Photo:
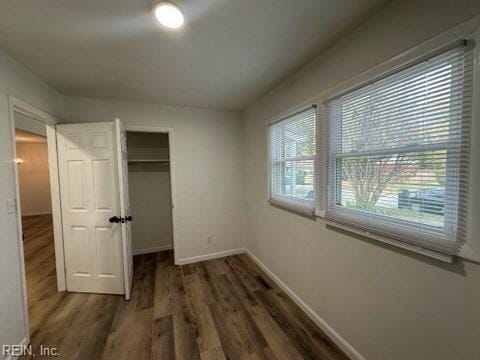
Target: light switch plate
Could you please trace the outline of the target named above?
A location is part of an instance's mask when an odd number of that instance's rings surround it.
[[[7,213],[10,214],[14,214],[16,211],[16,203],[15,199],[7,199]]]

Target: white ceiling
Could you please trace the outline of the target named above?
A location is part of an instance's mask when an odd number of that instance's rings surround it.
[[[176,2],[185,10],[186,26],[179,31],[166,31],[157,24],[151,12],[152,0],[1,0],[0,5],[0,47],[65,95],[232,110],[242,109],[310,59],[339,36],[350,30],[388,0],[185,0]]]

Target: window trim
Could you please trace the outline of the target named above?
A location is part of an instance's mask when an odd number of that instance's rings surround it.
[[[431,56],[433,52],[443,50],[455,42],[465,38],[475,40],[473,79],[473,96],[472,111],[472,138],[480,136],[480,126],[479,122],[480,114],[480,33],[479,18],[474,18],[463,23],[422,43],[403,53],[354,76],[322,92],[315,97],[318,105],[317,112],[317,179],[318,185],[316,210],[315,215],[330,226],[353,233],[433,258],[447,262],[452,262],[454,257],[458,257],[475,262],[480,262],[480,241],[473,235],[479,230],[480,226],[472,226],[472,214],[480,209],[480,200],[475,199],[480,193],[480,189],[476,189],[471,185],[480,181],[480,174],[473,163],[478,160],[479,152],[475,152],[471,140],[471,154],[469,196],[472,200],[468,207],[468,223],[466,239],[455,256],[447,255],[397,240],[393,240],[387,237],[329,221],[325,218],[328,201],[328,184],[329,180],[328,167],[329,132],[326,114],[327,109],[325,103],[332,99],[337,95],[341,95],[355,90],[355,88],[369,82],[374,82],[381,78],[402,70],[407,64],[411,64],[426,56]]]
[[[358,230],[365,234],[374,233],[392,240],[409,243],[420,248],[446,255],[452,257],[464,242],[458,239],[454,242],[448,239],[448,235],[455,235],[458,230],[451,230],[464,219],[456,219],[453,223],[446,222],[441,230],[422,223],[380,215],[358,209],[350,209],[337,204],[337,195],[339,190],[337,173],[334,168],[338,165],[338,159],[354,157],[361,155],[384,155],[393,153],[417,151],[422,152],[430,150],[446,150],[449,158],[450,146],[449,142],[432,143],[427,149],[425,145],[402,146],[395,148],[384,147],[380,149],[349,153],[341,153],[336,147],[341,143],[342,135],[337,123],[334,129],[330,128],[326,151],[328,157],[327,172],[329,177],[326,189],[327,193],[327,200],[326,204],[328,220],[334,223],[339,223]],[[387,79],[399,73],[412,68],[421,63],[455,49],[473,49],[473,40],[469,41],[462,38],[433,51],[428,52],[414,60],[407,62],[398,68],[387,73],[355,86],[351,89],[329,98],[324,103],[326,111],[329,111],[330,104],[336,100],[344,97],[349,98],[351,94],[369,88],[371,84]],[[420,236],[418,232],[425,228],[430,228],[433,232]],[[327,120],[328,126],[331,126],[329,113]],[[367,225],[372,219],[376,225]],[[445,251],[451,245],[452,253]],[[447,168],[447,178],[453,174],[449,173]],[[472,67],[472,82],[474,73]],[[465,186],[460,179],[461,185]],[[466,189],[468,194],[468,183]],[[450,220],[445,217],[445,221]]]
[[[318,131],[316,130],[314,135],[315,139],[315,156],[292,157],[274,161],[277,163],[282,163],[290,161],[313,160],[314,174],[314,197],[313,201],[309,201],[287,195],[277,194],[274,197],[272,193],[272,175],[271,142],[271,137],[270,130],[272,125],[279,123],[308,110],[312,108],[314,109],[315,117],[315,129],[317,128],[318,122],[318,106],[316,102],[309,102],[308,105],[304,105],[294,108],[278,117],[266,122],[267,154],[267,201],[270,205],[316,220],[315,212],[317,201],[317,169],[318,147],[317,143]],[[282,201],[282,198],[292,200],[290,201]]]
[[[361,82],[356,83],[353,85],[327,97],[322,101],[325,103],[337,99],[355,91],[366,87],[374,83],[382,80],[402,71],[412,67],[424,61],[439,55],[450,50],[452,50],[460,46],[469,46],[466,38],[460,36],[460,37],[433,49],[426,51],[419,55],[410,59],[406,59],[400,64],[376,75],[373,75]]]
[[[473,87],[473,94],[472,113],[472,137],[480,138],[480,28],[479,23],[480,17],[475,17],[460,24],[425,41],[396,56],[364,70],[356,71],[355,75],[349,77],[345,80],[324,90],[293,106],[289,110],[281,112],[265,122],[265,129],[267,149],[267,160],[270,156],[270,144],[268,125],[273,122],[294,112],[313,104],[317,104],[316,117],[316,132],[315,195],[316,201],[315,216],[323,221],[326,225],[341,229],[350,233],[356,233],[367,238],[374,239],[392,246],[447,262],[451,262],[453,257],[434,252],[409,244],[370,233],[362,233],[350,228],[345,228],[339,224],[332,224],[325,219],[327,199],[327,190],[328,172],[327,168],[328,158],[327,152],[329,132],[325,117],[325,102],[334,95],[345,91],[349,92],[355,86],[372,80],[376,81],[379,77],[392,71],[396,71],[402,66],[456,41],[462,38],[472,39],[477,43],[474,52]],[[480,149],[474,149],[472,140],[469,188],[469,196],[471,200],[468,209],[469,213],[468,218],[467,236],[456,257],[480,263],[480,239],[476,235],[480,230],[480,223],[472,220],[475,214],[480,213],[480,188],[471,185],[480,182],[480,164],[476,164],[480,158]],[[271,178],[269,160],[266,164],[266,182],[267,198],[270,199],[270,190]]]

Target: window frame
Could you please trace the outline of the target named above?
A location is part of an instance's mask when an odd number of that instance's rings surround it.
[[[337,204],[338,182],[338,172],[334,170],[338,165],[338,160],[350,157],[389,154],[396,154],[400,152],[426,152],[426,146],[421,144],[409,146],[393,147],[384,147],[380,149],[356,152],[352,154],[346,154],[339,151],[342,141],[342,134],[339,130],[340,126],[336,124],[335,128],[331,128],[330,120],[330,114],[327,114],[328,138],[328,145],[325,150],[328,158],[327,167],[327,173],[328,179],[326,188],[327,194],[326,208],[332,223],[339,222],[345,224],[349,224],[351,228],[360,227],[353,230],[367,234],[378,232],[380,237],[387,233],[392,240],[406,243],[430,251],[439,252],[439,256],[451,261],[452,255],[443,253],[443,248],[451,236],[457,237],[457,225],[461,219],[456,218],[454,222],[446,223],[452,218],[444,216],[445,223],[441,230],[433,226],[404,219],[401,219],[345,207]],[[325,111],[329,112],[329,104],[337,99],[366,88],[373,83],[393,76],[418,64],[461,46],[471,46],[463,38],[426,53],[417,59],[407,62],[399,68],[365,82],[357,84],[352,90],[348,90],[327,99],[324,104]],[[446,188],[452,189],[451,177],[458,177],[459,169],[454,169],[450,163],[446,170]],[[444,141],[429,145],[427,150],[447,150],[447,159],[451,154],[448,141]],[[420,240],[419,232],[426,228],[430,229],[431,233],[422,235]],[[375,222],[375,226],[364,225],[373,219]],[[451,246],[455,247],[460,245],[458,238]],[[445,207],[445,214],[453,209]],[[473,68],[471,77],[474,77]]]
[[[318,105],[314,102],[294,108],[280,116],[274,118],[266,123],[267,151],[267,200],[270,205],[284,209],[300,215],[315,219],[315,212],[317,201],[317,195],[318,191],[317,182],[317,168],[318,147],[317,143],[318,133],[317,129],[318,123]],[[271,133],[273,125],[286,121],[297,115],[309,110],[313,108],[314,114],[314,122],[315,156],[300,156],[284,158],[280,160],[272,159],[272,148]],[[313,161],[313,185],[314,197],[311,201],[297,197],[281,194],[273,193],[272,181],[273,163],[281,164],[290,161],[303,161],[301,160]]]
[[[475,235],[480,229],[480,225],[472,221],[475,211],[480,211],[480,189],[472,185],[480,181],[479,166],[475,164],[480,157],[480,151],[475,151],[473,139],[470,143],[470,170],[468,190],[469,194],[469,199],[467,219],[468,224],[465,242],[460,247],[457,254],[452,256],[367,231],[359,230],[353,227],[331,221],[325,218],[327,206],[329,201],[328,185],[332,180],[329,174],[329,161],[330,135],[326,103],[329,99],[346,94],[388,75],[396,73],[425,57],[430,57],[433,52],[446,47],[456,41],[462,39],[472,39],[475,43],[474,54],[473,83],[472,118],[471,139],[480,136],[480,126],[479,122],[480,114],[480,28],[477,21],[470,20],[455,27],[395,57],[358,74],[347,80],[320,93],[317,97],[318,108],[317,113],[317,141],[318,147],[322,141],[321,149],[317,150],[317,168],[318,184],[316,216],[322,219],[328,225],[342,230],[414,252],[447,262],[452,262],[455,256],[480,263],[480,240]],[[414,230],[411,236],[415,236]]]
[[[325,116],[326,110],[324,104],[326,100],[337,94],[350,92],[360,84],[364,84],[392,72],[396,72],[407,63],[415,61],[429,53],[462,38],[473,39],[476,44],[474,52],[473,88],[471,138],[480,138],[480,29],[478,18],[473,18],[431,38],[391,58],[369,67],[368,64],[359,64],[357,68],[348,70],[355,75],[346,76],[344,80],[312,96],[306,101],[299,102],[293,109],[301,109],[312,103],[317,105],[316,118],[316,132],[315,193],[316,203],[315,216],[327,225],[327,230],[332,231],[336,228],[351,234],[358,234],[362,238],[366,238],[386,244],[393,248],[398,248],[446,262],[452,262],[453,257],[386,237],[362,231],[357,231],[353,228],[337,223],[333,223],[325,219],[328,195],[327,190],[328,180],[328,157],[329,131]],[[473,185],[480,183],[480,148],[475,148],[472,140],[470,151],[471,155],[469,185],[468,191],[469,197],[466,240],[460,248],[456,257],[480,263],[480,223],[474,215],[480,213],[480,187]],[[265,122],[265,134],[267,159],[270,157],[270,134],[268,130],[268,124],[289,114],[292,110],[275,115]],[[267,199],[270,199],[270,168],[267,160],[266,179]]]

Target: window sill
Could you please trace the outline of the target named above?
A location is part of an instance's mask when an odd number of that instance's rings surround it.
[[[432,251],[419,247],[394,240],[384,237],[369,233],[354,229],[354,228],[333,222],[325,219],[325,211],[316,209],[315,212],[315,216],[323,220],[327,225],[360,235],[386,243],[396,247],[399,247],[417,253],[443,261],[450,263],[453,261],[454,256],[451,256]],[[473,262],[480,263],[480,254],[474,251],[468,244],[464,244],[460,249],[458,254],[456,257]]]
[[[470,247],[468,243],[462,246],[459,251],[458,256],[459,257],[466,260],[478,263],[480,263],[480,254],[476,252]]]
[[[276,207],[293,213],[299,215],[306,217],[310,219],[316,220],[315,214],[315,210],[312,208],[306,207],[301,205],[297,205],[290,203],[284,202],[280,200],[273,199],[269,199],[268,202],[270,205]]]
[[[427,249],[417,246],[413,245],[383,236],[372,233],[367,231],[363,231],[350,226],[341,224],[333,221],[327,220],[323,217],[323,219],[327,225],[349,232],[355,234],[379,241],[383,243],[407,250],[432,258],[448,263],[452,263],[454,256],[449,255]]]

